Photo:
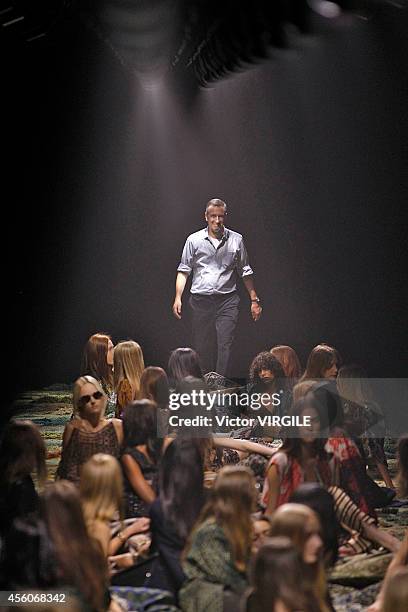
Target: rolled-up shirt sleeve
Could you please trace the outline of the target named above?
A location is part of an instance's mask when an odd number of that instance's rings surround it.
[[[176,272],[181,272],[185,273],[189,275],[193,269],[194,253],[194,246],[192,241],[189,236],[186,241],[183,249],[180,262]]]
[[[249,263],[248,253],[244,244],[243,239],[240,244],[239,255],[237,259],[237,263],[236,268],[238,276],[242,278],[242,277],[252,275],[253,271]]]

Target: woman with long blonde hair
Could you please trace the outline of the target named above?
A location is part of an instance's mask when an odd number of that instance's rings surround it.
[[[241,466],[226,466],[220,470],[213,487],[210,499],[204,507],[186,549],[183,567],[187,580],[179,594],[180,605],[184,612],[201,612],[222,609],[224,598],[224,589],[228,590],[229,598],[236,598],[238,602],[247,585],[246,572],[251,552],[253,527],[250,514],[255,510],[256,498],[255,480],[250,470]]]
[[[118,532],[115,536],[111,538],[111,529],[110,522],[118,517],[123,518],[122,508],[123,490],[122,474],[119,462],[113,456],[100,453],[96,453],[84,465],[81,473],[80,490],[81,502],[88,533],[99,542],[106,557],[115,555],[131,536],[147,530],[149,526],[149,519],[138,519]],[[125,559],[126,563],[130,560]]]
[[[123,438],[122,422],[115,418],[109,419],[105,417],[107,397],[99,381],[89,375],[78,378],[74,385],[73,392],[73,411],[74,417],[66,425],[63,433],[62,452],[61,460],[57,470],[57,478],[70,480],[76,484],[79,484],[81,467],[94,453],[103,452],[118,457],[120,452],[120,448]]]
[[[137,399],[140,388],[140,382],[143,371],[145,367],[143,353],[139,344],[132,340],[126,340],[118,343],[115,348],[113,361],[114,369],[114,389],[117,395],[116,416],[121,417],[127,404],[136,399]]]

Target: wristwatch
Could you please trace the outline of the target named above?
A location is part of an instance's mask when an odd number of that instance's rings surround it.
[[[256,303],[260,304],[261,301],[259,297],[252,299],[251,300],[252,303]]]

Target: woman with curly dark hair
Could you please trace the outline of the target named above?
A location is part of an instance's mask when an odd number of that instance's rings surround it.
[[[255,356],[250,366],[249,375],[250,381],[247,392],[251,395],[258,394],[258,397],[262,396],[262,407],[256,410],[256,416],[265,416],[272,414],[281,416],[288,413],[292,399],[291,392],[281,362],[268,351],[263,351]],[[279,437],[279,428],[265,425],[261,426],[258,421],[251,433],[251,437],[272,438]],[[255,416],[253,412],[249,416]]]

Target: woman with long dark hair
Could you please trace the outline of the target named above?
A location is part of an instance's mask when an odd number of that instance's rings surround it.
[[[169,412],[168,408],[170,391],[168,378],[164,369],[156,366],[148,366],[142,373],[140,381],[140,387],[138,399],[146,399],[154,402],[157,406],[158,432],[158,436],[163,438],[166,435]]]
[[[194,440],[181,437],[173,441],[168,447],[160,463],[159,482],[159,495],[150,508],[152,539],[152,549],[159,553],[159,558],[155,561],[151,570],[151,576],[146,586],[163,589],[176,594],[185,580],[185,576],[181,566],[181,555],[189,535],[198,517],[204,503],[204,476],[203,459],[199,444]]]
[[[338,351],[334,348],[324,343],[321,343],[313,348],[308,357],[305,371],[300,381],[314,379],[335,379],[340,365],[340,359]]]
[[[109,583],[107,563],[101,549],[93,538],[89,536],[84,519],[78,489],[70,482],[61,480],[46,487],[42,497],[42,512],[50,539],[52,543],[57,566],[57,572],[60,578],[60,584],[74,588],[77,594],[89,605],[92,610],[102,610],[108,608],[110,598],[108,589]]]
[[[156,403],[159,408],[165,408],[168,406],[169,396],[169,383],[167,375],[163,368],[155,366],[147,366],[142,373],[140,381],[140,391],[139,389],[138,399],[147,399]]]
[[[296,352],[292,347],[285,345],[276,345],[270,349],[270,353],[281,363],[286,377],[291,388],[298,382],[298,381],[302,375],[302,369],[299,358]]]
[[[251,591],[247,594],[243,608],[243,612],[321,612],[318,602],[304,578],[305,568],[301,555],[288,537],[278,536],[268,538],[257,553],[253,561],[251,571]]]
[[[130,403],[125,410],[123,417],[124,444],[121,456],[121,462],[124,478],[125,500],[125,513],[126,517],[148,516],[149,507],[156,497],[157,489],[157,477],[159,461],[161,457],[163,440],[157,436],[157,405],[148,400],[137,400]]]
[[[114,347],[111,336],[105,333],[95,333],[89,338],[84,347],[82,357],[80,372],[81,376],[91,376],[98,381],[108,399],[107,398],[106,415],[112,417],[114,414],[116,399],[113,387],[113,369]]]
[[[7,530],[15,518],[24,518],[38,511],[38,495],[35,488],[32,476],[36,476],[39,486],[43,487],[46,476],[46,466],[45,462],[46,452],[45,444],[39,430],[35,424],[28,420],[13,420],[7,425],[3,434],[0,446],[0,533]]]
[[[339,547],[338,542],[340,534],[340,526],[336,514],[333,496],[323,487],[317,483],[308,482],[301,485],[294,491],[289,500],[290,502],[305,505],[311,508],[319,517],[324,548],[324,559],[326,567],[329,568],[335,564],[338,558],[338,551]]]
[[[272,537],[279,536],[284,536],[289,538],[303,559],[303,577],[308,588],[312,592],[317,603],[319,612],[324,612],[333,608],[329,602],[325,572],[322,560],[323,544],[319,519],[316,513],[308,507],[300,504],[288,503],[279,507],[271,518],[271,526],[270,533]]]
[[[184,612],[205,612],[209,610],[222,610],[226,590],[230,598],[237,598],[236,610],[239,606],[239,599],[247,585],[246,574],[251,552],[253,529],[251,515],[255,508],[256,500],[256,491],[254,477],[247,468],[236,466],[226,466],[219,472],[209,500],[203,509],[186,549],[183,567],[187,580],[179,594],[180,605]]]
[[[363,537],[349,539],[347,543],[342,549],[342,554],[354,554],[365,551],[371,546],[371,542],[375,542],[394,551],[398,545],[398,540],[386,532],[382,531],[375,526],[375,520],[357,507],[346,493],[338,486],[340,482],[340,463],[333,454],[327,452],[327,440],[322,437],[322,421],[317,403],[313,397],[306,397],[299,401],[292,410],[292,415],[302,417],[310,417],[310,427],[304,427],[294,428],[281,447],[272,457],[268,466],[262,499],[268,514],[273,514],[276,508],[287,502],[298,487],[305,482],[316,482],[322,484],[334,498],[336,512],[339,522],[344,523],[349,531],[359,532]]]
[[[203,373],[199,355],[193,349],[186,347],[181,347],[172,351],[169,358],[168,365],[168,374],[171,387],[174,388],[180,381],[189,376],[203,380]]]

